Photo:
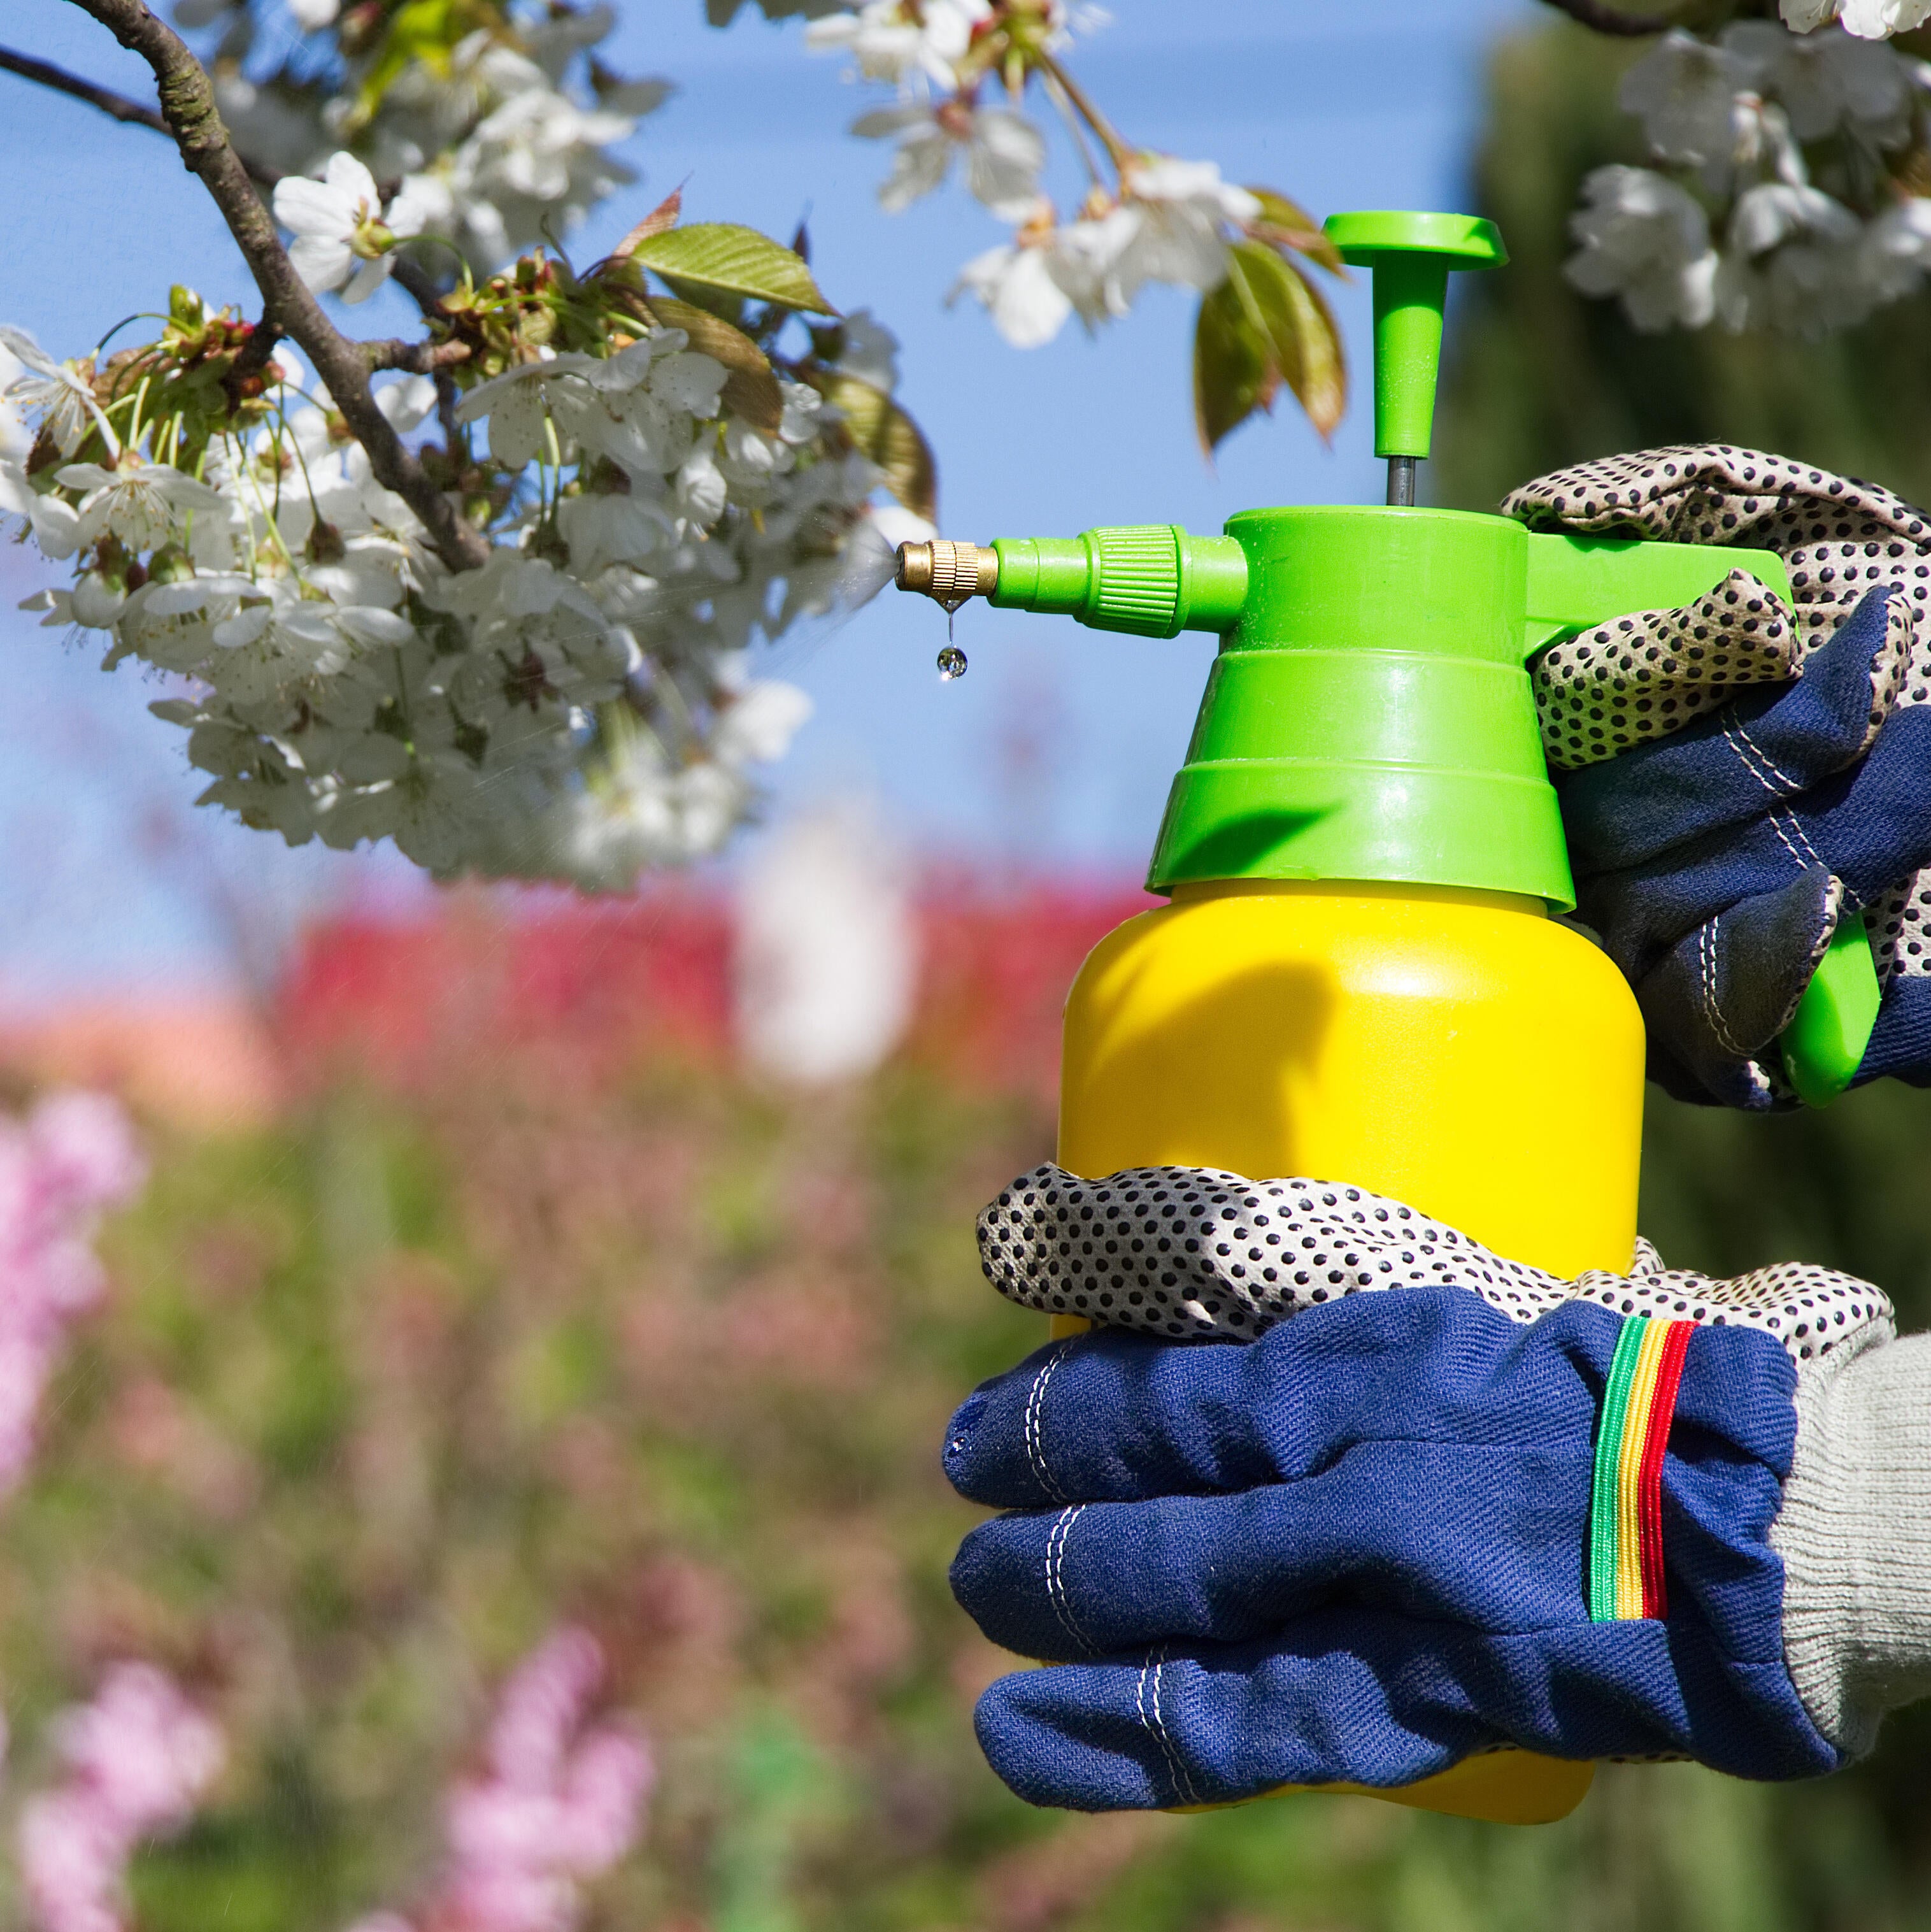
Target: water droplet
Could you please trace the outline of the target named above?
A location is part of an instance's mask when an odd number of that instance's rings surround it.
[[[937,665],[942,681],[951,682],[964,675],[967,668],[967,660],[964,652],[955,646],[949,645],[939,652],[937,659]]]

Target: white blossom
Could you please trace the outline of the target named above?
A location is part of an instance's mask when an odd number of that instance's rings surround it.
[[[1711,246],[1707,216],[1700,204],[1678,184],[1651,170],[1615,165],[1594,170],[1584,182],[1585,207],[1572,218],[1570,230],[1582,248],[1564,266],[1570,283],[1588,295],[1619,296],[1635,327],[1653,333],[1678,325],[1695,328],[1708,322],[1714,312],[1717,254]]]
[[[24,373],[14,376],[6,388],[7,398],[17,407],[37,413],[42,429],[64,455],[71,454],[91,426],[100,430],[110,452],[118,452],[119,441],[92,392],[92,361],[56,362],[24,330],[0,326],[0,344]]]
[[[874,316],[868,308],[849,311],[842,321],[843,345],[835,364],[838,370],[889,394],[896,386],[898,375],[897,355],[900,344],[895,335]]]
[[[900,83],[918,76],[949,92],[956,86],[955,64],[967,51],[973,28],[991,14],[989,0],[922,0],[922,4],[908,4],[906,0],[869,0],[869,4],[811,21],[805,29],[805,44],[814,50],[841,49],[850,52],[861,74],[868,79]]]
[[[1855,214],[1831,196],[1805,184],[1777,181],[1757,184],[1739,196],[1732,211],[1726,253],[1714,285],[1718,307],[1726,326],[1734,329],[1765,322],[1793,333],[1813,334],[1862,319],[1874,304],[1876,287],[1863,274],[1862,225]]]
[[[1856,38],[1835,27],[1801,37],[1792,34],[1772,21],[1733,22],[1720,36],[1723,52],[1738,70],[1741,82],[1777,100],[1796,140],[1810,142],[1844,130],[1879,150],[1894,148],[1909,137],[1915,75],[1912,64],[1882,41]]]
[[[346,151],[331,155],[320,182],[290,175],[277,184],[272,200],[276,218],[293,236],[289,259],[305,284],[319,292],[340,290],[345,302],[358,303],[374,292],[394,269],[393,248],[397,241],[420,232],[433,197],[427,189],[399,194],[385,217],[375,180],[364,163]]]
[[[78,506],[79,544],[90,546],[103,534],[111,533],[132,550],[143,551],[157,548],[177,532],[182,517],[198,509],[219,510],[222,501],[215,490],[170,466],[126,455],[112,469],[91,462],[66,466],[57,473],[57,480],[67,489],[84,493]]]
[[[1697,166],[1713,190],[1721,190],[1736,166],[1756,160],[1762,147],[1758,99],[1749,91],[1759,63],[1747,59],[1729,40],[1714,45],[1679,28],[1669,32],[1627,71],[1618,90],[1618,104],[1642,122],[1649,146],[1659,159]],[[1780,40],[1789,38],[1772,27]]]
[[[1931,16],[1931,0],[1780,0],[1780,14],[1785,25],[1797,33],[1807,33],[1837,18],[1849,34],[1866,39],[1880,39],[1916,28]]]
[[[969,292],[985,305],[1002,336],[1015,348],[1037,347],[1054,339],[1073,312],[1072,303],[1056,271],[1055,256],[1063,242],[1060,231],[1052,230],[1042,236],[1022,236],[1019,240],[986,250],[964,265],[948,299]]]
[[[898,143],[892,171],[879,190],[879,199],[886,210],[897,213],[942,184],[958,154],[965,155],[967,187],[975,197],[1003,219],[1024,220],[1037,197],[1047,153],[1044,136],[1030,118],[1006,108],[967,106],[956,101],[912,102],[867,112],[853,124],[851,132],[864,138],[895,140]]]

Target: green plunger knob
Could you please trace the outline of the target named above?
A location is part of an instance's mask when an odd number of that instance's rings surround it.
[[[1457,214],[1404,212],[1369,212],[1334,214],[1324,228],[1347,262],[1372,269],[1376,454],[1408,464],[1429,454],[1449,271],[1505,265],[1507,254],[1495,224],[1484,219]],[[1391,462],[1391,502],[1396,501],[1395,466]]]

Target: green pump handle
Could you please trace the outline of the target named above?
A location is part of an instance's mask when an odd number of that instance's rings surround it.
[[[1379,210],[1336,214],[1324,226],[1345,262],[1372,269],[1375,453],[1389,460],[1387,502],[1400,507],[1415,502],[1415,464],[1429,454],[1448,277],[1452,270],[1499,268],[1509,260],[1499,232],[1492,222],[1460,214]]]

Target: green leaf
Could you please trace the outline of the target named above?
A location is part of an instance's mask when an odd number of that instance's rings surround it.
[[[703,224],[668,230],[637,242],[631,257],[679,289],[691,284],[796,310],[826,314],[837,313],[817,288],[808,266],[798,255],[755,230],[733,224]]]
[[[1326,440],[1341,419],[1347,400],[1345,363],[1338,331],[1326,303],[1301,272],[1269,247],[1246,241],[1231,249],[1228,278],[1203,299],[1196,326],[1194,380],[1196,423],[1207,452],[1258,410],[1270,411],[1283,383],[1294,393],[1317,431]]]
[[[1210,456],[1222,440],[1258,409],[1270,409],[1279,381],[1264,330],[1250,320],[1231,277],[1202,298],[1196,323],[1193,376],[1195,422],[1204,450]]]
[[[883,471],[887,487],[903,506],[929,520],[936,520],[937,466],[929,446],[912,418],[886,393],[856,377],[833,370],[816,369],[804,371],[805,378],[844,414],[844,426],[856,446]]]
[[[1285,380],[1324,441],[1330,438],[1345,413],[1347,399],[1345,361],[1338,327],[1324,296],[1297,268],[1263,248],[1254,248],[1253,284],[1264,292],[1277,360]]]
[[[1316,220],[1294,202],[1273,189],[1249,184],[1246,190],[1261,202],[1261,212],[1252,230],[1256,237],[1279,248],[1289,248],[1309,258],[1336,274],[1345,277],[1347,270],[1338,250]]]

